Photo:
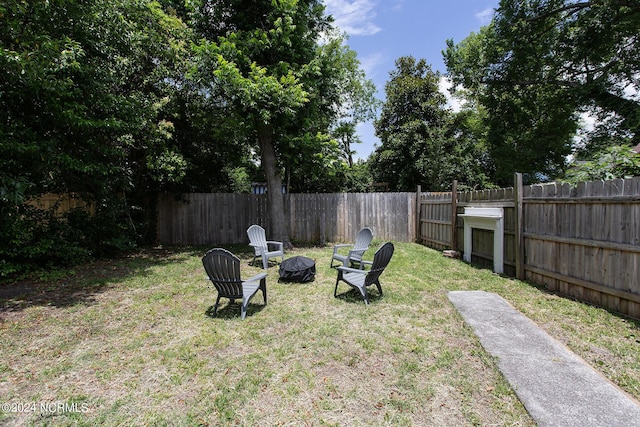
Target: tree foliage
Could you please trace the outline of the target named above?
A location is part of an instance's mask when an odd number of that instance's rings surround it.
[[[561,180],[574,184],[586,181],[603,180],[607,180],[640,176],[640,154],[626,146],[611,146],[595,154],[590,160],[574,162]]]
[[[336,189],[347,171],[335,133],[339,120],[359,120],[372,112],[373,85],[365,79],[354,53],[344,46],[342,37],[333,31],[320,1],[310,0],[199,0],[186,2],[169,0],[0,1],[0,107],[4,113],[0,123],[0,240],[9,243],[0,248],[0,276],[48,263],[59,265],[153,241],[155,234],[154,212],[157,191],[247,191],[251,179],[267,179],[273,196],[279,195],[281,174],[297,189]],[[92,205],[92,215],[76,210],[62,217],[33,208],[24,202],[46,193],[76,193]],[[276,208],[271,215],[283,224],[283,210]],[[266,166],[261,173],[255,165]]]
[[[386,100],[379,118],[375,123],[376,135],[381,139],[381,144],[372,155],[369,161],[375,178],[379,182],[387,182],[391,190],[411,191],[420,185],[429,190],[438,191],[449,189],[454,179],[459,179],[469,186],[480,184],[483,180],[478,154],[483,146],[474,143],[470,113],[456,117],[446,106],[446,97],[439,90],[441,75],[431,70],[424,60],[416,60],[412,57],[401,57],[396,62],[396,69],[391,74],[390,79],[385,88]]]
[[[307,177],[330,177],[339,170],[337,142],[330,135],[330,131],[346,105],[350,106],[356,119],[366,112],[368,101],[365,97],[373,93],[366,84],[354,54],[342,45],[342,39],[331,32],[330,19],[324,15],[324,8],[318,0],[246,1],[203,1],[198,10],[197,25],[203,38],[196,48],[197,60],[193,77],[210,95],[225,104],[227,112],[243,121],[251,131],[246,138],[255,143],[267,184],[271,224],[271,236],[288,244],[288,239],[280,190],[282,186],[282,171],[286,168],[299,185],[306,187],[314,185],[318,188],[319,181],[308,181]],[[321,35],[328,38],[321,44]]]
[[[184,41],[185,28],[180,21],[168,15],[154,2],[138,0],[104,1],[1,2],[0,9],[0,107],[4,113],[0,126],[0,213],[2,217],[2,240],[10,243],[2,252],[2,273],[14,271],[17,265],[44,264],[48,261],[41,254],[58,259],[62,252],[47,242],[65,242],[90,255],[131,247],[149,231],[144,202],[147,191],[157,187],[154,182],[179,179],[184,162],[171,145],[172,123],[163,116],[163,109],[172,89],[169,82],[180,75],[179,62],[187,45]],[[95,214],[89,223],[75,215],[67,219],[63,228],[58,218],[43,215],[21,205],[25,200],[46,192],[76,192],[95,206]],[[83,238],[67,239],[59,233],[68,226]]]
[[[640,21],[640,4],[636,1],[605,0],[583,1],[551,0],[502,0],[491,24],[456,45],[449,39],[445,57],[448,70],[455,83],[464,87],[468,95],[478,100],[487,110],[489,121],[488,141],[498,183],[503,184],[514,171],[525,172],[531,180],[557,176],[565,169],[564,159],[571,150],[579,119],[579,113],[588,112],[604,117],[618,117],[600,123],[612,125],[605,132],[618,134],[632,144],[637,142],[640,120],[638,99],[628,95],[640,89],[639,79],[640,51],[638,44]]]

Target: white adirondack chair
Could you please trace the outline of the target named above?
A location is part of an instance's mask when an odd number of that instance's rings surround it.
[[[371,229],[367,227],[365,227],[356,234],[356,239],[354,244],[336,244],[334,247],[331,263],[331,267],[334,267],[334,260],[341,262],[343,266],[350,267],[355,263],[359,263],[361,268],[363,267],[362,260],[363,255],[368,248],[373,238],[373,233]],[[340,249],[350,247],[347,254],[340,253]]]
[[[264,270],[268,268],[268,259],[280,257],[283,262],[284,260],[283,242],[271,241],[266,240],[266,234],[264,228],[258,225],[252,225],[246,230],[249,238],[250,244],[254,249],[255,253],[252,261],[252,265],[255,265],[255,261],[257,257],[261,257]]]

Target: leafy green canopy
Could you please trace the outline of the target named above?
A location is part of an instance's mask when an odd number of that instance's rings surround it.
[[[597,153],[589,160],[576,162],[570,167],[562,178],[563,181],[575,184],[586,181],[601,180],[607,180],[640,176],[640,154],[626,146],[611,146]]]
[[[450,39],[444,57],[453,82],[464,87],[468,96],[478,100],[487,110],[489,127],[488,142],[495,169],[495,179],[500,185],[510,181],[512,172],[519,171],[529,175],[531,180],[557,176],[565,168],[565,157],[570,152],[579,120],[578,113],[588,111],[602,118],[614,116],[619,119],[601,122],[609,126],[606,133],[615,134],[632,144],[637,140],[640,119],[638,99],[627,95],[639,91],[640,51],[638,44],[640,21],[640,3],[636,1],[614,0],[574,1],[552,0],[502,0],[491,24],[456,45]]]
[[[226,107],[226,113],[249,124],[246,140],[256,142],[257,120],[273,128],[274,136],[273,142],[278,152],[278,168],[289,168],[303,158],[321,157],[330,160],[340,155],[340,148],[332,135],[344,119],[354,123],[372,118],[375,111],[374,86],[364,75],[354,52],[344,45],[344,38],[331,28],[331,18],[324,15],[324,8],[320,1],[202,1],[197,10],[194,26],[202,38],[195,47],[195,66],[190,76],[203,86],[208,94]]]
[[[481,144],[475,144],[472,120],[469,113],[456,116],[446,107],[446,97],[438,90],[442,75],[433,72],[423,59],[417,61],[412,57],[401,57],[396,62],[396,69],[391,73],[390,80],[385,87],[386,99],[379,118],[375,123],[376,134],[382,142],[369,159],[374,176],[378,182],[386,182],[392,190],[414,191],[417,185],[422,185],[425,189],[436,191],[449,189],[453,180],[458,179],[471,188],[485,181],[480,162],[482,148]]]
[[[228,114],[247,124],[246,139],[254,144],[255,151],[260,153],[260,161],[267,182],[272,232],[276,239],[287,242],[282,200],[279,196],[284,168],[294,172],[296,177],[303,169],[308,176],[324,177],[335,175],[340,151],[337,141],[330,136],[331,129],[343,114],[345,101],[350,101],[353,117],[358,118],[372,101],[373,86],[364,82],[364,74],[358,71],[359,64],[352,53],[342,45],[342,39],[334,35],[321,2],[316,0],[270,0],[248,1],[219,0],[201,2],[196,9],[195,26],[202,38],[195,47],[195,65],[191,75],[194,81],[203,86],[205,92],[225,105]]]
[[[95,194],[104,192],[104,185],[112,192],[129,186],[134,172],[130,157],[135,151],[162,144],[170,137],[171,123],[158,118],[165,94],[162,86],[172,74],[169,68],[179,55],[180,41],[170,42],[180,30],[180,23],[166,16],[154,3],[133,1],[125,2],[68,2],[15,2],[1,10],[3,23],[2,27],[0,59],[3,71],[1,103],[7,119],[2,122],[3,180],[7,182],[23,180],[37,192],[46,191],[74,191]],[[168,157],[161,147],[157,155]]]
[[[275,1],[69,0],[0,2],[0,135],[0,239],[10,244],[0,248],[0,275],[38,264],[59,264],[128,247],[155,238],[154,210],[157,191],[215,191],[245,188],[255,174],[255,158],[259,155],[264,175],[277,196],[283,174],[296,191],[335,190],[346,179],[349,147],[337,141],[341,122],[356,123],[374,112],[373,84],[365,79],[354,53],[344,46],[342,37],[333,31],[320,1]],[[58,218],[51,212],[39,212],[23,202],[47,192],[75,192],[92,205],[93,215],[73,211],[65,218]],[[283,219],[283,212],[276,207],[271,217]]]
[[[49,241],[75,248],[74,252],[99,253],[112,249],[128,247],[145,232],[144,219],[130,200],[136,200],[140,207],[145,199],[137,196],[154,187],[154,182],[181,178],[183,162],[171,145],[172,123],[163,117],[162,112],[171,89],[170,81],[176,81],[180,62],[186,45],[183,39],[185,29],[180,21],[164,13],[157,3],[142,0],[70,1],[41,2],[1,2],[0,7],[0,107],[4,114],[0,124],[0,207],[2,240],[11,243],[2,250],[3,265],[0,274],[14,269],[17,264],[60,262],[60,252],[51,247]],[[95,215],[92,221],[77,218],[77,225],[68,221],[69,229],[59,227],[58,220],[35,213],[21,202],[45,192],[77,192],[94,205]]]

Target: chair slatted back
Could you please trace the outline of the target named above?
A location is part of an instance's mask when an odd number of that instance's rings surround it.
[[[260,246],[266,249],[267,247],[266,238],[266,234],[265,229],[258,225],[252,225],[247,229],[247,233],[251,244]]]
[[[242,298],[243,293],[242,288],[242,282],[240,274],[240,260],[230,252],[224,249],[216,248],[208,251],[202,259],[205,270],[207,274],[221,296],[231,298]]]
[[[391,242],[387,242],[381,247],[375,253],[373,262],[370,270],[367,274],[365,281],[366,286],[373,284],[377,282],[380,276],[389,263],[394,252],[394,246]]]
[[[355,243],[352,250],[364,250],[368,249],[369,245],[370,245],[373,238],[373,231],[367,227],[362,229],[356,234],[356,238]]]

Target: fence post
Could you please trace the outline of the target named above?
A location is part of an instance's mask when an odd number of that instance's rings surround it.
[[[523,281],[525,277],[524,264],[524,236],[523,213],[523,181],[521,173],[516,173],[514,177],[514,192],[515,214],[515,250],[516,278]]]
[[[452,184],[452,214],[451,219],[452,223],[451,236],[451,250],[456,251],[457,249],[457,187],[458,181],[454,180]]]
[[[418,185],[417,188],[416,198],[415,219],[415,242],[420,244],[422,240],[421,237],[421,185]]]

